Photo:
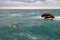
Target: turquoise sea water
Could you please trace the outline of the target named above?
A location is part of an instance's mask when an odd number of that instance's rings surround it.
[[[57,19],[53,20],[42,20],[40,17],[40,15],[44,13],[45,12],[49,12],[53,14],[54,15],[56,16],[54,17],[59,16],[60,16],[60,10],[60,9],[41,9],[31,10],[25,9],[27,10],[23,9],[24,10],[20,9],[0,9],[0,40],[60,40],[60,20],[57,20],[60,19],[60,17]]]

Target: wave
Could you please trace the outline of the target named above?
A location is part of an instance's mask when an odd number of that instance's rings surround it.
[[[20,14],[11,14],[11,16],[23,16]]]
[[[56,20],[60,21],[60,16],[55,16],[54,20]]]
[[[33,17],[30,19],[44,19],[44,18],[40,16],[35,16],[37,17]],[[60,22],[60,16],[54,16],[56,17],[52,20],[57,20],[58,21],[59,20]]]

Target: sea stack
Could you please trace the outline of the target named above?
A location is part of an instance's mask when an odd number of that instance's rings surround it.
[[[44,13],[40,16],[43,17],[45,18],[43,19],[55,18],[51,13],[45,12],[47,13]]]

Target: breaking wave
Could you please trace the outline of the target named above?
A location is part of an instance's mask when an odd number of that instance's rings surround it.
[[[30,19],[44,19],[44,18],[40,16],[35,16],[37,17],[33,17]],[[55,20],[60,21],[60,16],[54,16],[56,17],[52,20]]]

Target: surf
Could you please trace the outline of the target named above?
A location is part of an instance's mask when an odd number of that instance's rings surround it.
[[[33,19],[44,19],[44,17],[38,16],[34,17],[31,18]],[[60,16],[55,16],[55,18],[53,18],[53,20],[60,21]],[[51,18],[50,17],[50,19],[51,19]]]
[[[55,16],[54,20],[60,21],[60,16]]]

